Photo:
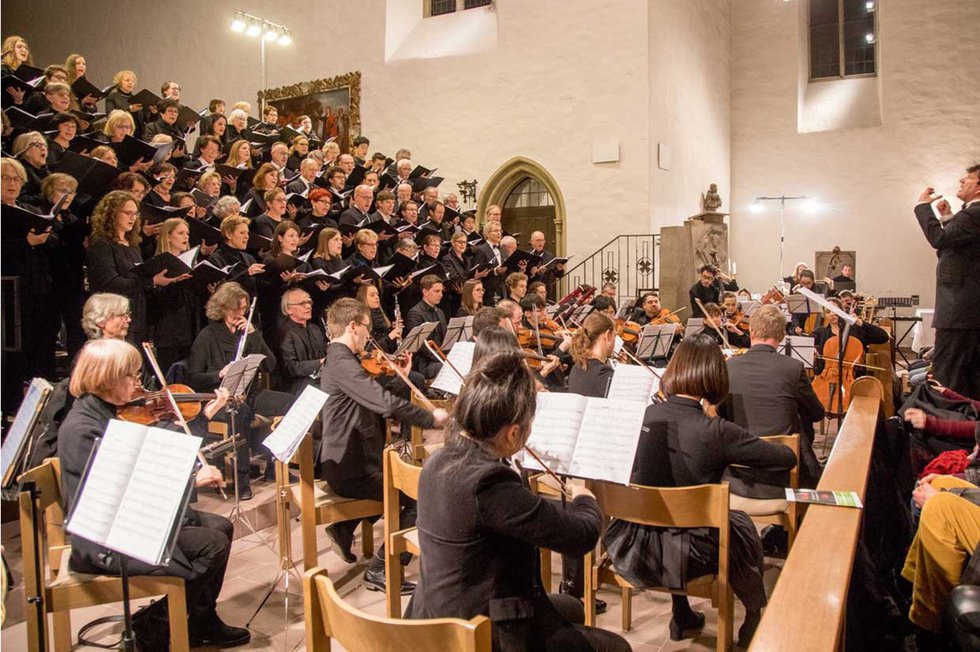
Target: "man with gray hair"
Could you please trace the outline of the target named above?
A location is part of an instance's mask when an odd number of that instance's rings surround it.
[[[342,212],[340,216],[339,223],[353,226],[357,226],[366,220],[370,222],[368,211],[374,198],[372,187],[362,184],[356,187],[350,201],[350,208]]]
[[[281,300],[281,312],[286,318],[280,333],[279,359],[283,390],[297,396],[309,385],[316,385],[319,372],[326,354],[327,342],[322,325],[316,320],[312,320],[313,302],[309,294],[304,289],[293,287],[284,293]]]

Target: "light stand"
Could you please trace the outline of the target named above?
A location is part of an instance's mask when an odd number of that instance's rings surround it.
[[[292,34],[290,29],[285,26],[263,18],[246,13],[240,10],[235,10],[230,25],[232,31],[243,34],[249,37],[259,37],[260,45],[260,69],[261,77],[260,104],[259,108],[260,114],[264,110],[266,102],[265,93],[268,87],[267,80],[267,58],[266,41],[274,41],[284,47],[292,43]]]
[[[779,265],[779,270],[778,279],[781,284],[784,277],[784,253],[785,231],[785,209],[787,201],[801,200],[808,201],[813,199],[808,196],[786,196],[782,195],[773,197],[765,196],[760,196],[755,198],[752,207],[753,213],[761,209],[764,202],[779,202],[780,210],[779,214],[780,226]]]

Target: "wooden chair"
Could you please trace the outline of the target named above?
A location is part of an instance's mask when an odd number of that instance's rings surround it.
[[[367,518],[383,515],[383,502],[371,500],[346,498],[336,495],[325,482],[314,478],[312,434],[306,433],[293,459],[299,464],[300,478],[299,485],[291,485],[294,503],[300,506],[301,514],[301,530],[303,553],[304,571],[308,571],[318,565],[318,550],[316,529],[318,525],[329,525],[349,520],[362,520],[362,551],[365,558],[369,558],[374,554],[373,533],[373,525]]]
[[[413,425],[410,429],[410,443],[413,459],[420,465],[424,459],[438,448],[438,446],[428,445],[424,444],[424,429]],[[452,399],[440,400],[433,399],[431,402],[435,407],[445,409],[451,412],[453,403]],[[422,407],[415,393],[411,393],[411,402],[415,405]]]
[[[543,497],[557,500],[561,500],[561,491],[556,482],[549,476],[544,473],[532,476],[528,480],[529,487],[531,492]],[[552,551],[545,548],[540,548],[540,572],[542,585],[546,593],[551,593],[552,571]]]
[[[418,489],[421,467],[405,462],[399,455],[397,450],[390,448],[385,450],[383,462],[384,484],[384,526],[387,614],[389,618],[401,618],[401,606],[400,591],[403,575],[403,570],[400,560],[400,554],[405,551],[416,555],[420,554],[417,527],[399,529],[400,501],[400,494],[404,493],[413,500],[418,500]]]
[[[674,590],[664,587],[655,587],[648,590],[710,598],[718,611],[718,630],[716,650],[726,652],[731,647],[733,635],[733,597],[728,578],[729,543],[730,538],[729,517],[729,489],[727,483],[677,488],[657,488],[631,485],[627,486],[596,482],[594,491],[602,513],[608,517],[650,526],[682,528],[710,527],[719,529],[719,562],[717,574],[703,576],[689,580],[684,591]],[[616,573],[606,553],[596,560],[594,552],[590,551],[585,558],[587,572],[585,580],[586,625],[595,626],[595,594],[598,586],[606,583],[617,585],[622,593],[622,629],[627,632],[631,627],[631,592],[635,587]]]
[[[729,508],[746,512],[754,523],[780,525],[785,529],[788,535],[788,548],[792,547],[798,528],[800,513],[798,503],[781,498],[777,499],[756,499],[743,497],[732,494]],[[765,441],[775,444],[781,444],[787,446],[793,450],[797,463],[790,472],[789,487],[795,490],[799,488],[799,480],[800,438],[798,434],[780,435],[760,437]]]
[[[311,652],[327,652],[331,646],[330,639],[335,637],[345,649],[361,652],[387,652],[393,650],[437,650],[441,652],[491,652],[491,624],[488,618],[479,615],[469,620],[446,618],[424,620],[401,620],[368,615],[346,604],[339,596],[325,570],[315,567],[304,575],[304,609],[307,649]]]
[[[42,652],[38,635],[39,614],[43,614],[43,625],[47,633],[47,614],[52,614],[55,652],[71,651],[71,609],[122,602],[122,583],[119,577],[73,573],[67,566],[72,549],[67,543],[62,505],[60,462],[56,459],[48,459],[41,465],[25,472],[18,480],[22,483],[34,483],[34,500],[29,490],[23,489],[18,496],[22,540],[24,592],[28,599],[36,598],[43,605],[39,611],[33,603],[27,603],[26,612],[29,652]],[[171,648],[174,652],[186,652],[189,647],[184,579],[165,576],[134,576],[129,578],[130,598],[142,598],[165,595],[168,601]],[[50,649],[49,638],[45,635],[45,651]]]

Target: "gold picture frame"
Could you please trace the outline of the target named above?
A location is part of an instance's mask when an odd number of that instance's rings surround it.
[[[313,134],[322,142],[333,136],[344,154],[350,152],[353,139],[361,134],[360,101],[361,71],[355,71],[329,78],[310,81],[258,91],[259,106],[263,101],[277,107],[279,124],[295,126],[300,115],[309,115],[313,123]]]

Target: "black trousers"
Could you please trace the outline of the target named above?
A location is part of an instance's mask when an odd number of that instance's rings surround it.
[[[251,394],[237,412],[235,422],[235,432],[248,442],[248,447],[239,449],[238,458],[238,469],[239,483],[247,481],[248,477],[250,454],[261,451],[268,452],[262,446],[262,441],[268,433],[265,429],[252,430],[251,423],[256,413],[266,417],[284,416],[288,411],[296,397],[288,393],[271,390],[262,389]],[[224,422],[228,421],[227,409],[223,408],[214,417],[215,421]]]
[[[980,399],[980,329],[943,329],[937,328],[932,358],[933,364],[933,375],[943,385],[969,398]]]
[[[632,649],[625,639],[612,632],[584,625],[584,608],[579,599],[566,595],[547,594],[538,596],[534,603],[534,611],[531,619],[500,620],[493,622],[493,649],[497,652],[510,652],[514,650],[540,650],[546,652],[627,652]]]
[[[199,623],[207,622],[214,615],[216,604],[222,585],[230,553],[233,525],[225,517],[205,512],[190,510],[178,535],[173,557],[168,565],[154,566],[133,559],[128,561],[128,574],[133,575],[177,576],[184,579],[189,624],[192,628]],[[71,566],[76,572],[116,575],[121,574],[119,555],[111,554],[105,557],[72,557]]]
[[[336,462],[326,461],[321,468],[321,475],[333,491],[342,497],[383,501],[383,474],[374,474],[353,478],[345,478],[341,476],[339,466]],[[398,528],[403,529],[412,527],[416,524],[417,512],[417,502],[401,493],[401,509]],[[346,536],[352,537],[360,520],[352,520],[335,524],[334,527]],[[383,569],[384,551],[384,544],[379,546],[372,564],[372,570]],[[412,556],[406,553],[400,558],[404,566],[408,564]]]

